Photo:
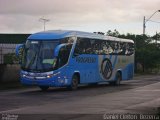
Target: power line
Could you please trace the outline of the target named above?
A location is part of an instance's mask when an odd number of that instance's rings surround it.
[[[160,23],[159,21],[148,20],[148,21],[156,23]]]
[[[160,10],[155,11],[147,20],[144,15],[143,24],[143,35],[145,35],[146,23],[158,12],[160,12]]]

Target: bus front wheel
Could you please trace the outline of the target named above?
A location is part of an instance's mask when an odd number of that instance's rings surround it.
[[[76,90],[78,88],[79,78],[77,75],[73,75],[71,84],[68,88],[70,89],[68,90]]]
[[[45,91],[50,87],[46,86],[39,86],[39,88],[43,91]]]

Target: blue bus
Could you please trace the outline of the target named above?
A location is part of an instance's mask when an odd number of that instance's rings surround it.
[[[32,85],[39,86],[42,90],[46,90],[50,87],[66,87],[72,90],[76,90],[79,84],[96,84],[102,82],[109,82],[110,84],[119,85],[121,80],[129,80],[133,78],[134,72],[134,44],[133,40],[119,38],[91,33],[77,31],[61,30],[52,30],[50,31],[39,32],[29,36],[25,44],[20,45],[16,47],[16,55],[21,57],[20,61],[21,67],[20,75],[21,83],[25,85]]]

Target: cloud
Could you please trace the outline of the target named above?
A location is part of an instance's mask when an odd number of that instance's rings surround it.
[[[122,0],[47,0],[43,1],[37,0],[28,1],[24,0],[0,0],[0,21],[2,25],[0,27],[0,32],[5,30],[18,32],[25,31],[36,31],[42,28],[42,23],[39,22],[38,19],[43,16],[50,19],[50,22],[47,23],[48,28],[72,28],[68,26],[75,26],[76,29],[78,26],[91,25],[95,24],[96,25],[100,25],[104,24],[105,25],[114,24],[118,25],[119,24],[124,24],[137,23],[142,22],[143,16],[149,17],[147,16],[149,16],[155,11],[159,9],[160,1],[158,0]],[[159,19],[159,18],[158,14],[157,17],[155,14],[154,19]]]
[[[1,0],[0,2],[0,6],[1,8],[0,13],[5,14],[39,14],[50,14],[54,13],[58,14],[63,13],[71,13],[86,12],[90,11],[95,10],[95,9],[99,3],[100,4],[102,3],[97,0],[92,0],[94,1],[88,0],[89,1],[81,0],[82,1],[68,0],[49,0],[42,1],[36,0],[29,1],[23,0],[11,0],[13,1],[7,0]]]

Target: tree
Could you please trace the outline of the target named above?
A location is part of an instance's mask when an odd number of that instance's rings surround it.
[[[107,31],[106,35],[110,36],[117,37],[120,35],[118,31],[115,29],[113,32],[110,30]]]
[[[158,33],[157,33],[151,37],[153,38],[151,39],[155,39],[157,41],[155,42],[160,41],[160,32]]]

